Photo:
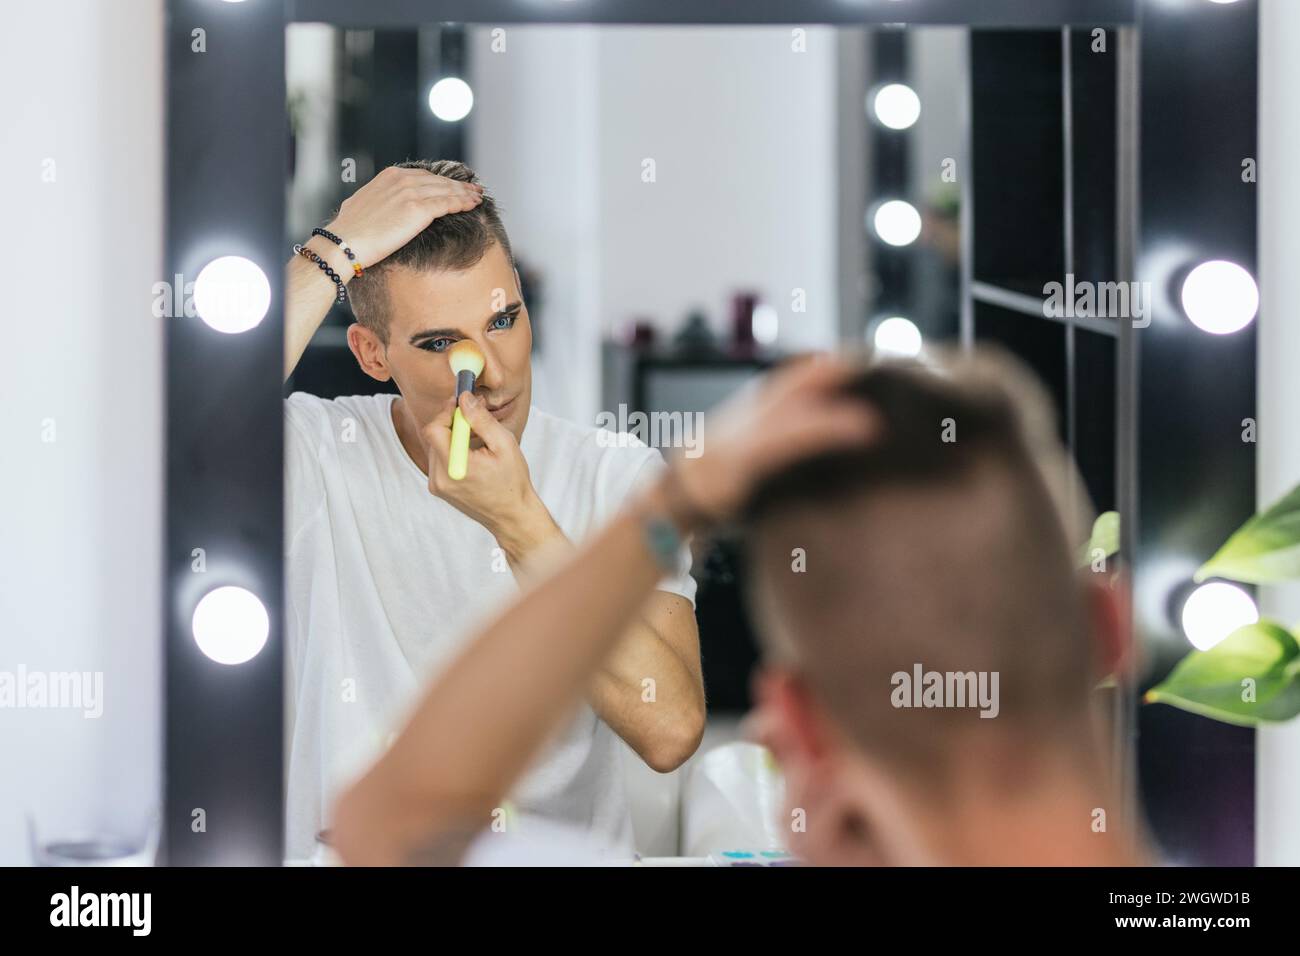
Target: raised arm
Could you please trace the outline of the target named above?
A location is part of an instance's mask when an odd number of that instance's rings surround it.
[[[838,359],[817,358],[775,373],[759,392],[721,414],[704,456],[677,460],[655,486],[646,491],[553,574],[538,583],[480,633],[427,690],[419,706],[388,752],[338,800],[332,828],[335,846],[347,864],[390,865],[414,861],[425,848],[443,844],[448,835],[482,827],[551,736],[565,721],[620,636],[625,633],[664,572],[649,542],[669,522],[683,535],[733,515],[758,479],[797,459],[827,449],[869,441],[877,426],[872,415],[859,404],[840,397],[839,389],[854,367]]]
[[[448,214],[466,211],[481,203],[483,187],[436,175],[424,169],[387,167],[343,202],[338,216],[325,228],[348,244],[363,268],[375,265],[409,241],[435,219]],[[337,297],[336,284],[314,262],[295,254],[286,266],[285,377],[289,377]],[[329,264],[346,286],[354,276],[354,269],[341,247],[319,235],[302,244]]]

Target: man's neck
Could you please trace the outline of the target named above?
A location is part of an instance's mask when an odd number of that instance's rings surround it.
[[[428,476],[428,452],[421,439],[418,428],[409,415],[408,406],[400,395],[391,405],[391,413],[393,424],[400,442],[409,457],[424,474]]]
[[[954,865],[1103,866],[1126,866],[1147,864],[1145,848],[1138,843],[1135,823],[1121,820],[1120,801],[1099,773],[1088,772],[1060,754],[1033,761],[1032,770],[1013,779],[995,780],[985,775],[958,795],[959,807],[934,816],[943,835],[946,861]]]

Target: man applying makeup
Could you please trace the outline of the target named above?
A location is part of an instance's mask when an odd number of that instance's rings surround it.
[[[385,169],[344,202],[336,218],[287,265],[286,376],[290,374],[334,301],[347,296],[358,321],[348,328],[348,345],[363,371],[380,382],[394,381],[399,393],[324,399],[296,392],[286,400],[286,558],[288,690],[286,857],[308,857],[336,792],[383,749],[429,675],[451,660],[475,624],[514,599],[526,569],[596,529],[664,466],[659,452],[634,442],[598,440],[598,430],[566,422],[531,406],[531,327],[509,241],[493,201],[463,163],[419,161]],[[632,840],[615,734],[658,772],[674,770],[694,752],[703,733],[705,708],[689,555],[683,552],[680,573],[663,579],[597,675],[575,717],[511,796],[525,826],[529,815],[580,825],[613,852],[631,856]],[[467,338],[486,356],[483,372],[459,404],[474,432],[467,475],[461,482],[447,478],[447,456],[456,382],[444,352]]]

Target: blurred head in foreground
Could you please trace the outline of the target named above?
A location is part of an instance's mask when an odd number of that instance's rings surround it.
[[[1125,863],[1129,851],[1113,823],[1118,816],[1096,709],[1098,682],[1117,668],[1124,645],[1122,593],[1106,575],[1076,570],[1076,550],[1085,537],[1086,509],[1069,503],[1084,493],[1057,439],[1050,405],[1035,382],[1008,358],[985,354],[935,364],[881,363],[864,372],[850,387],[884,419],[884,436],[868,449],[820,456],[771,477],[755,492],[746,515],[751,565],[749,600],[765,646],[766,667],[757,682],[758,725],[785,772],[793,849],[816,865]]]

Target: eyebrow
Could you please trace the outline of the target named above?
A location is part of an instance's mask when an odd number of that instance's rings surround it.
[[[458,337],[462,335],[461,331],[457,328],[439,328],[424,330],[413,334],[408,341],[411,345],[419,341],[432,338],[443,337]],[[488,317],[488,322],[503,314],[513,315],[519,312],[522,306],[522,300],[517,300],[508,304],[499,311]]]

